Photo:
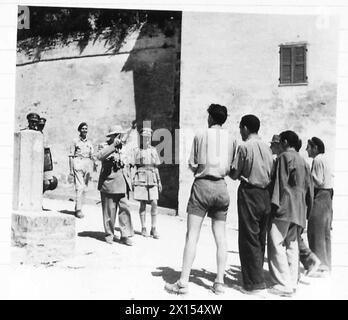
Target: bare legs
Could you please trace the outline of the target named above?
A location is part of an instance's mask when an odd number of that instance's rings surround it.
[[[189,277],[192,266],[196,253],[196,249],[200,234],[202,224],[204,217],[197,216],[189,213],[187,221],[187,228],[186,239],[183,257],[182,272],[180,278],[180,283],[185,286],[189,281]],[[223,283],[224,281],[224,275],[227,256],[226,231],[225,233],[225,221],[221,221],[212,219],[212,229],[217,248],[216,258],[217,260],[217,271],[216,282]]]
[[[215,282],[222,283],[224,283],[224,275],[227,257],[227,253],[226,232],[226,225],[225,221],[216,220],[212,220],[212,229],[217,248],[216,256],[217,264],[217,274]]]
[[[146,202],[144,201],[140,201],[140,205],[139,212],[140,220],[142,229],[146,228]]]
[[[204,218],[196,215],[189,214],[187,220],[187,228],[186,239],[183,257],[182,270],[181,274],[180,279],[181,284],[187,284],[189,280],[189,276],[196,253],[196,249],[199,237],[202,224]]]
[[[152,200],[151,203],[151,235],[155,238],[159,238],[159,236],[156,230],[157,216],[157,200]],[[142,235],[147,236],[146,229],[146,201],[140,201],[140,204],[139,213],[142,229]]]

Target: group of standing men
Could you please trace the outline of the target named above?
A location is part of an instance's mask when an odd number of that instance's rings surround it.
[[[130,192],[134,190],[134,199],[140,201],[139,215],[142,227],[142,234],[144,238],[148,236],[145,223],[146,211],[146,203],[151,203],[151,227],[150,236],[156,239],[160,238],[156,228],[157,202],[162,187],[159,173],[157,167],[160,163],[156,148],[151,146],[151,140],[152,132],[151,128],[142,128],[140,133],[142,137],[140,145],[132,150],[125,151],[127,139],[135,127],[135,122],[127,133],[119,124],[112,127],[106,135],[106,142],[98,146],[98,150],[95,154],[92,142],[87,138],[88,128],[87,123],[83,122],[78,127],[79,135],[72,143],[69,154],[70,174],[74,179],[76,194],[75,211],[76,217],[83,218],[82,205],[85,192],[89,182],[93,164],[95,160],[101,161],[101,166],[98,184],[98,188],[100,192],[103,216],[103,223],[106,236],[105,241],[112,245],[117,239],[114,234],[117,211],[121,235],[120,242],[129,246],[133,245],[132,237],[134,233],[128,201]],[[131,174],[131,167],[134,169]]]
[[[222,127],[227,118],[227,107],[212,103],[208,109],[208,128],[196,134],[194,138],[189,164],[195,178],[187,208],[187,231],[180,279],[173,284],[166,283],[165,288],[170,293],[187,294],[190,271],[195,257],[197,244],[203,220],[206,214],[212,219],[212,229],[217,248],[217,274],[212,289],[217,295],[225,292],[224,278],[227,256],[226,233],[226,219],[229,206],[229,196],[224,178],[228,175],[234,180],[240,180],[237,197],[238,225],[239,235],[238,239],[243,285],[243,292],[251,294],[261,292],[267,288],[263,269],[267,238],[267,252],[271,283],[267,292],[282,296],[291,296],[295,293],[299,279],[299,258],[310,275],[320,277],[326,275],[331,269],[331,242],[330,238],[332,217],[332,177],[325,153],[324,143],[318,138],[314,137],[308,141],[307,148],[308,156],[313,158],[311,170],[304,158],[299,153],[302,144],[297,134],[289,130],[275,136],[270,146],[261,140],[258,134],[260,122],[256,116],[250,114],[242,117],[239,126],[240,132],[243,142],[237,146],[236,140],[230,136],[227,130]],[[305,228],[308,218],[308,249],[300,235]],[[277,155],[276,159],[272,153]]]

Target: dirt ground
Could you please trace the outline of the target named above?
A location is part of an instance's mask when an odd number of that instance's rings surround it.
[[[100,204],[89,204],[85,206],[85,218],[76,221],[76,251],[74,257],[63,261],[35,266],[21,265],[14,261],[9,276],[10,282],[8,298],[25,299],[128,299],[163,300],[170,299],[187,300],[205,300],[285,299],[266,293],[258,296],[246,295],[241,292],[241,278],[237,239],[236,214],[228,224],[228,260],[226,270],[226,294],[217,296],[210,290],[215,277],[215,247],[210,227],[210,219],[206,219],[203,226],[195,260],[191,274],[189,292],[186,296],[169,295],[164,289],[165,282],[174,282],[179,278],[186,228],[186,218],[165,214],[163,209],[158,217],[158,228],[161,239],[145,238],[139,234],[140,222],[136,207],[132,207],[132,218],[135,231],[134,245],[129,247],[116,242],[111,245],[104,242],[101,209]],[[348,242],[345,235],[348,225],[348,219],[335,219],[333,226],[333,271],[331,277],[323,279],[302,277],[296,294],[292,299],[348,299]],[[70,201],[44,199],[44,208],[52,210],[72,212],[74,203]],[[268,278],[267,262],[264,267]],[[13,248],[13,253],[23,249]],[[150,227],[150,216],[148,212],[148,224]]]

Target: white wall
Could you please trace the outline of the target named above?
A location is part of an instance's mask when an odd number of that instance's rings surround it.
[[[327,24],[320,24],[321,20],[315,16],[262,15],[223,13],[214,14],[208,13],[184,12],[183,16],[182,29],[181,99],[180,104],[180,125],[182,129],[196,129],[206,125],[207,114],[206,110],[210,103],[219,103],[228,107],[229,117],[225,125],[239,138],[238,125],[241,115],[248,113],[253,113],[260,117],[261,123],[260,135],[267,141],[276,133],[289,129],[298,132],[303,141],[304,146],[302,150],[304,154],[306,140],[315,135],[322,137],[328,146],[330,157],[334,154],[334,149],[337,69],[338,51],[338,18],[330,17]],[[288,42],[304,42],[308,42],[307,65],[308,85],[279,87],[279,45]],[[180,212],[184,214],[193,176],[187,169],[184,161],[181,167],[180,180]],[[237,183],[229,183],[232,199],[231,210],[235,211],[236,200],[235,196]],[[185,137],[186,143],[190,139]],[[181,158],[186,159],[183,153]]]

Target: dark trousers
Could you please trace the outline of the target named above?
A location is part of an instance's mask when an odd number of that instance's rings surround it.
[[[103,215],[103,222],[107,240],[113,240],[115,223],[116,218],[117,210],[118,209],[119,226],[121,231],[121,237],[129,237],[134,235],[130,212],[125,194],[108,194],[101,191],[101,200]]]
[[[308,229],[307,231],[309,247],[317,256],[321,260],[321,265],[320,269],[331,270],[331,229],[333,212],[332,207],[332,203],[333,189],[316,189],[315,191],[314,202],[313,207],[310,213],[308,221]]]
[[[304,241],[301,235],[299,237],[299,249],[300,261],[302,264],[305,270],[307,270],[313,262],[313,254],[311,250],[307,246]]]
[[[238,239],[243,285],[246,290],[253,290],[266,288],[263,270],[266,237],[268,224],[271,208],[269,190],[257,188],[243,183],[242,182],[238,189],[238,197],[237,202],[238,208],[239,230],[239,237]]]

